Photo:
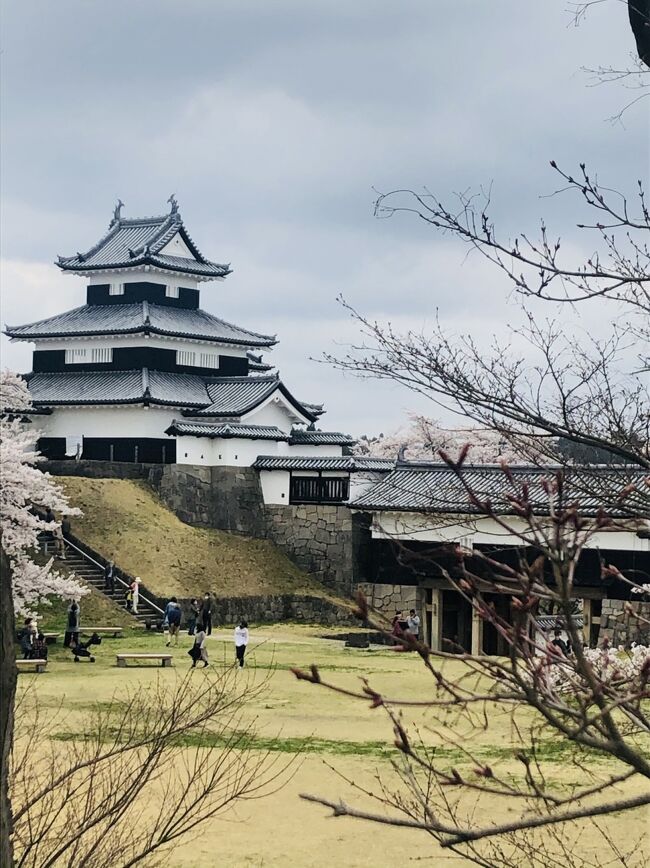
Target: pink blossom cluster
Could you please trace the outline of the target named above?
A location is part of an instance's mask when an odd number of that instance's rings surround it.
[[[40,457],[34,448],[32,427],[24,413],[32,408],[31,399],[24,381],[12,372],[0,372],[0,472],[2,483],[0,490],[0,524],[2,547],[10,562],[15,614],[32,614],[35,606],[48,601],[48,597],[55,596],[71,599],[80,597],[90,591],[73,579],[61,575],[52,569],[52,559],[43,566],[34,562],[33,555],[38,546],[38,536],[41,531],[54,529],[58,523],[43,521],[32,507],[49,508],[63,515],[79,514],[78,510],[71,508],[65,495],[50,476],[37,468]],[[6,582],[9,578],[3,574],[1,580]]]

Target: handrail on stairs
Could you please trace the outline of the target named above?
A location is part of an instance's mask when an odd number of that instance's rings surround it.
[[[64,537],[64,544],[70,547],[80,554],[83,558],[97,566],[104,574],[105,567],[103,566],[88,554],[73,543],[68,539]],[[139,592],[139,599],[143,602],[151,607],[157,612],[164,616],[164,611],[156,604]],[[129,584],[119,576],[115,575],[114,578],[127,589],[129,588]]]

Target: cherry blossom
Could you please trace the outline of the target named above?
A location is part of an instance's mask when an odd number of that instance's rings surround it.
[[[24,380],[9,371],[0,373],[0,471],[2,482],[0,497],[0,529],[3,549],[10,561],[15,614],[32,614],[37,604],[46,603],[51,595],[71,599],[80,597],[90,592],[76,581],[54,571],[52,558],[44,565],[37,564],[32,557],[38,549],[38,536],[41,531],[54,529],[58,523],[44,521],[31,507],[49,508],[62,515],[79,514],[79,510],[70,507],[67,498],[49,474],[42,472],[37,465],[42,457],[35,451],[29,416],[24,414],[31,409],[31,399]]]

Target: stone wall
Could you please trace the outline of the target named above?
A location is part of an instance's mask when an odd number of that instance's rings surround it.
[[[650,606],[650,602],[629,602],[617,600],[603,600],[598,641],[599,646],[606,640],[615,647],[621,645],[629,647],[633,642],[637,644],[650,645]],[[639,615],[646,623],[640,622]]]
[[[296,565],[322,584],[346,595],[350,595],[360,576],[359,572],[363,551],[370,533],[364,516],[353,515],[347,507],[334,505],[314,504],[315,505],[265,506],[267,537],[275,543]]]
[[[397,611],[407,612],[411,609],[418,610],[419,600],[418,594],[420,589],[416,586],[372,583],[373,582],[359,582],[358,589],[362,591],[366,597],[369,607],[380,613],[390,621]]]
[[[262,506],[263,502],[258,472],[248,467],[215,467],[188,465],[164,465],[149,473],[149,480],[158,491],[163,500],[181,520],[190,525],[210,527],[230,532],[261,538],[265,537],[265,520]]]
[[[119,462],[83,460],[78,461],[72,460],[48,460],[39,464],[39,468],[56,476],[76,476],[94,478],[140,479],[149,479],[152,474],[157,475],[161,473],[165,465]]]

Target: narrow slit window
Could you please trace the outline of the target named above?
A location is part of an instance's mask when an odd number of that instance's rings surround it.
[[[178,365],[183,366],[196,366],[196,354],[194,351],[182,350],[178,350],[176,360]]]
[[[219,363],[218,354],[212,353],[200,353],[200,359],[199,366],[203,368],[208,368],[215,369],[219,367]]]
[[[91,353],[91,363],[108,363],[112,362],[112,348],[92,348]]]

